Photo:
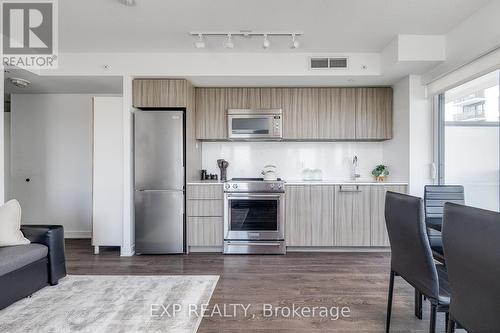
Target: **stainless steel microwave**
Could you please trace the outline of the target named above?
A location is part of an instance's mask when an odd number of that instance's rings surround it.
[[[227,117],[228,119],[228,133],[229,139],[236,140],[278,140],[282,139],[282,109],[229,109]]]

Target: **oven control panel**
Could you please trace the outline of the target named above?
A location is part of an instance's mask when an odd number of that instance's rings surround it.
[[[239,182],[229,181],[224,184],[224,191],[230,193],[284,193],[284,183],[281,181],[261,181],[243,182]]]

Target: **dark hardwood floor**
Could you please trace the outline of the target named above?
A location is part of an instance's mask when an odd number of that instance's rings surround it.
[[[247,316],[240,310],[235,318],[224,318],[217,316],[203,319],[198,332],[380,332],[384,332],[385,322],[390,255],[386,253],[291,253],[281,256],[242,255],[226,256],[218,254],[162,255],[146,255],[130,257],[120,257],[117,249],[101,249],[101,255],[94,255],[89,240],[67,240],[66,248],[68,274],[145,275],[161,274],[166,275],[219,275],[220,278],[211,300],[211,307],[242,303],[251,305]],[[391,332],[428,332],[428,303],[424,302],[424,320],[418,320],[413,314],[413,289],[398,277],[396,283]],[[309,318],[263,317],[263,303],[286,307],[303,306],[350,307],[350,317],[334,320],[319,317]],[[438,332],[444,332],[444,314],[438,314]]]

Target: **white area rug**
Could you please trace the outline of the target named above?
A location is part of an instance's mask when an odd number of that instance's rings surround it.
[[[196,332],[202,317],[188,312],[189,304],[201,305],[208,304],[218,280],[218,276],[101,276],[89,275],[81,276],[71,275],[61,280],[57,286],[49,286],[35,293],[32,297],[23,299],[0,311],[0,333],[49,332],[79,332],[84,333],[117,332]],[[173,312],[169,304],[181,304],[183,309],[172,316]],[[163,306],[170,311],[165,312]]]

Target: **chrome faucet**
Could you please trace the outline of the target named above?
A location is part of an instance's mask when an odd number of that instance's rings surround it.
[[[355,181],[359,178],[360,178],[360,175],[357,170],[358,166],[358,158],[356,154],[353,158],[352,163],[352,180]]]

